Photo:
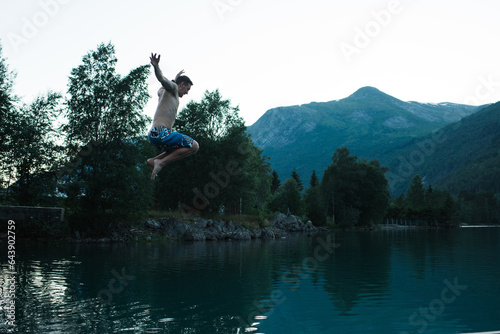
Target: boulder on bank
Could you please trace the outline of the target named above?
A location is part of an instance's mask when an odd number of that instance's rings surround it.
[[[183,239],[187,241],[204,241],[206,240],[206,236],[202,229],[198,230],[187,230],[183,236]]]
[[[259,228],[250,230],[237,223],[231,221],[227,222],[220,220],[205,219],[197,216],[193,221],[189,223],[173,219],[169,219],[165,218],[157,220],[148,219],[144,224],[148,229],[153,230],[160,231],[167,237],[175,240],[198,241],[213,240],[240,240],[263,239],[276,239],[285,237],[289,232],[317,232],[318,228],[313,225],[311,221],[304,223],[297,217],[293,215],[286,215],[279,213],[274,216],[270,221],[270,227]]]
[[[277,214],[270,222],[272,226],[283,230],[289,232],[314,232],[319,231],[317,227],[313,225],[311,221],[309,221],[306,223],[302,222],[300,219],[293,215],[287,216],[283,214]]]

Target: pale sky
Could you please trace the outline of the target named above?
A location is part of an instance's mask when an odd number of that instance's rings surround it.
[[[118,72],[123,75],[140,65],[149,64],[150,52],[161,53],[160,67],[169,79],[183,68],[195,84],[188,95],[182,98],[181,109],[191,98],[199,102],[205,90],[219,89],[223,97],[240,107],[240,114],[249,126],[269,109],[276,107],[328,101],[344,98],[363,86],[373,86],[401,100],[435,103],[448,102],[475,104],[493,103],[500,100],[500,19],[500,1],[495,0],[208,0],[0,0],[0,41],[10,69],[16,71],[15,91],[25,103],[30,103],[34,97],[52,90],[65,94],[71,69],[81,64],[82,57],[101,43],[115,44]],[[152,74],[148,82],[152,98],[144,112],[152,117],[156,106],[156,94],[159,84]]]

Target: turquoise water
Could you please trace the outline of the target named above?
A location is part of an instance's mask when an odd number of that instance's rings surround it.
[[[11,274],[7,264],[7,243],[2,243],[0,278],[5,288],[5,278],[15,277],[15,321],[13,326],[6,323],[8,309],[0,310],[0,332],[39,333],[340,333],[464,333],[500,330],[500,228],[463,228],[444,231],[389,230],[370,232],[346,232],[313,236],[300,235],[274,241],[218,242],[183,243],[177,242],[100,245],[47,245],[17,241],[15,274]],[[2,299],[4,306],[12,294]]]

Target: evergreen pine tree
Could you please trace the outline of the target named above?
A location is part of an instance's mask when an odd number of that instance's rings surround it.
[[[272,195],[273,194],[277,193],[276,192],[279,188],[281,184],[278,174],[276,170],[273,170],[272,173],[271,191]]]
[[[315,170],[313,170],[310,180],[310,186],[313,187],[317,186],[319,185],[319,181],[316,174]]]
[[[296,169],[295,168],[292,172],[291,177],[296,180],[297,186],[300,192],[304,191],[303,190],[303,185],[297,172],[296,173]]]

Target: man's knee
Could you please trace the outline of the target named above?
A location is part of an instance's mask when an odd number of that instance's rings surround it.
[[[194,141],[192,147],[190,148],[194,151],[192,152],[195,153],[199,150],[199,145],[197,141]]]

